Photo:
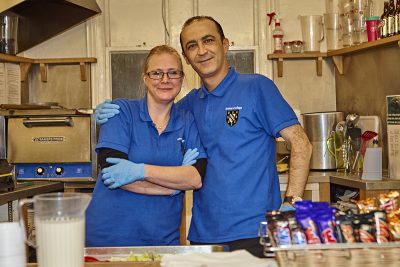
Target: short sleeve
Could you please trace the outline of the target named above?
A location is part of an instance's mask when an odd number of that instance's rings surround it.
[[[255,111],[256,115],[265,129],[267,130],[269,134],[275,137],[280,137],[279,132],[283,129],[293,125],[299,123],[296,115],[293,110],[283,97],[274,83],[269,79],[260,75],[256,82],[255,88],[256,87],[254,99],[255,101]]]
[[[117,150],[126,153],[130,152],[129,151],[130,144],[131,140],[132,118],[131,110],[129,107],[128,100],[119,99],[112,102],[120,106],[120,112],[118,115],[111,118],[106,123],[102,125],[100,129],[99,138],[98,142],[96,146],[96,151],[101,148],[109,148]]]

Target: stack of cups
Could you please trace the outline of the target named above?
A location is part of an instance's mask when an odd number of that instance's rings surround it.
[[[3,223],[0,223],[0,267],[26,267],[26,249],[24,241],[24,236],[21,228],[18,222],[7,222]]]
[[[325,0],[326,8],[326,13],[324,14],[324,18],[325,32],[327,43],[327,49],[328,51],[342,48],[343,44],[342,39],[343,30],[342,32],[342,26],[340,22],[340,12],[341,0]]]

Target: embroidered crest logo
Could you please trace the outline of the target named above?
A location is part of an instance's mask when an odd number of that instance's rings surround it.
[[[229,126],[232,127],[236,124],[239,118],[239,109],[233,109],[231,110],[227,110],[226,115],[226,121]]]

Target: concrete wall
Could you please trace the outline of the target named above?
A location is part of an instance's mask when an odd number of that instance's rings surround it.
[[[394,43],[393,45],[377,48],[360,52],[344,57],[344,75],[336,74],[336,90],[337,94],[336,103],[338,109],[347,113],[356,113],[360,115],[378,115],[382,123],[382,136],[379,138],[383,145],[383,168],[387,170],[387,153],[386,102],[386,95],[400,95],[400,46]]]

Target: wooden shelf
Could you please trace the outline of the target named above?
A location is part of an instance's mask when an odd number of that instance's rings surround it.
[[[332,51],[328,51],[327,54],[328,57],[332,57],[332,59],[337,69],[340,74],[344,74],[343,67],[343,56],[344,56],[368,50],[375,48],[389,45],[397,43],[400,47],[400,35],[397,35],[393,36],[371,42],[363,43],[349,47],[344,48]]]
[[[311,59],[316,61],[316,72],[318,76],[322,76],[322,59],[327,57],[327,53],[319,52],[307,52],[305,53],[296,53],[284,54],[286,53],[278,54],[268,54],[268,59],[277,60],[278,77],[283,77],[283,63],[284,59],[296,60],[307,60]]]
[[[38,59],[34,59],[23,57],[16,56],[5,54],[0,54],[0,62],[4,62],[19,63],[21,71],[21,82],[26,81],[30,68],[32,64],[38,64],[40,67],[40,71],[42,83],[47,81],[47,64],[57,64],[59,65],[64,64],[75,64],[79,65],[81,74],[81,80],[86,82],[87,78],[85,64],[96,63],[97,59],[92,57],[84,58],[58,58]]]
[[[327,53],[321,52],[293,53],[289,54],[268,54],[267,58],[271,60],[277,60],[278,77],[283,77],[283,62],[286,58],[286,60],[307,60],[312,59],[316,60],[317,75],[320,76],[322,75],[322,59],[329,57],[331,57],[339,73],[342,74],[344,73],[343,68],[343,56],[345,56],[372,49],[397,43],[400,47],[400,35],[396,35],[394,36],[377,40],[376,41],[364,43],[345,48],[340,49],[326,52]]]
[[[363,43],[349,47],[344,48],[327,52],[327,56],[329,57],[334,56],[341,56],[367,50],[374,48],[388,45],[392,44],[397,43],[400,45],[400,35],[394,35],[396,36],[389,37],[371,42]]]

